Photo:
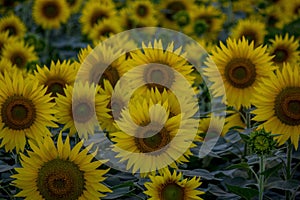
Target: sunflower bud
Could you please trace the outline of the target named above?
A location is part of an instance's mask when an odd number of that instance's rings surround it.
[[[255,131],[250,134],[249,143],[250,148],[251,148],[254,153],[260,156],[262,155],[266,155],[270,154],[273,149],[275,149],[276,143],[273,138],[273,137],[270,132],[266,132],[264,129],[260,129]]]
[[[181,27],[183,27],[189,24],[190,22],[190,17],[187,11],[183,10],[178,12],[174,15],[174,18],[177,24]]]
[[[205,33],[208,28],[208,24],[204,21],[206,20],[197,20],[194,25],[194,31],[197,36],[200,36]]]

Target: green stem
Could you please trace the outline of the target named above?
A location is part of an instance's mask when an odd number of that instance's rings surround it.
[[[50,49],[50,35],[51,31],[52,30],[49,29],[45,30],[45,42],[44,55],[45,57],[49,57]]]
[[[246,128],[249,129],[251,128],[251,114],[249,109],[244,108],[243,110],[244,110],[246,122]],[[244,151],[244,157],[245,157],[251,153],[252,152],[249,152],[248,146],[247,142],[245,142]]]
[[[287,152],[286,169],[286,181],[289,181],[292,177],[292,171],[291,167],[292,161],[292,155],[293,145],[289,139],[287,146]],[[288,191],[286,191],[286,199],[289,200],[291,199],[291,193]]]
[[[264,155],[260,156],[260,160],[259,169],[260,167],[259,174],[259,200],[263,200],[264,186],[264,175],[262,174],[265,170],[265,165],[264,156],[262,156]]]

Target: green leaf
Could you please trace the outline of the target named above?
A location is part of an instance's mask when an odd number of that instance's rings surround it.
[[[265,180],[267,180],[269,177],[278,172],[278,170],[282,168],[282,163],[280,163],[271,168],[266,169],[265,171],[261,173],[261,174],[265,176]]]
[[[249,166],[248,163],[245,162],[241,162],[243,163],[235,164],[231,165],[226,168],[227,169],[245,169],[249,170]]]
[[[259,191],[255,189],[242,187],[231,185],[226,184],[227,187],[229,191],[242,197],[247,200],[251,200],[253,197],[258,196],[259,192]]]
[[[283,181],[276,181],[272,182],[265,186],[268,188],[271,189],[276,189],[285,190],[293,192],[297,190],[300,186],[300,182],[297,180],[295,180],[291,179],[293,180]]]
[[[250,136],[244,133],[239,133],[239,134],[243,141],[245,141],[249,140],[250,137],[248,137]]]

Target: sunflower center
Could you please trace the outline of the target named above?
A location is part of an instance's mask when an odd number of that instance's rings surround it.
[[[269,142],[268,138],[262,135],[260,135],[256,137],[254,143],[255,148],[261,151],[264,151],[268,149],[269,147]]]
[[[51,200],[74,200],[79,198],[83,194],[85,183],[84,177],[84,173],[81,171],[77,165],[70,161],[58,159],[54,159],[45,163],[40,169],[38,173],[37,184],[38,190],[44,199]]]
[[[135,142],[139,150],[143,153],[148,153],[157,151],[168,145],[171,139],[168,131],[163,127],[160,131],[155,128],[159,126],[151,126],[150,128],[146,127],[142,127],[142,131],[138,131],[138,136],[140,135],[144,137],[137,137],[135,138]]]
[[[111,65],[107,68],[106,69],[102,75],[102,77],[100,79],[99,83],[102,87],[103,85],[103,80],[105,79],[109,81],[113,87],[115,86],[119,79],[120,78],[118,70],[114,67],[112,67]]]
[[[170,183],[165,186],[164,187],[161,192],[161,199],[164,200],[184,200],[184,189],[177,184],[175,183]]]
[[[53,2],[49,2],[47,3],[43,6],[42,11],[46,18],[51,19],[56,18],[60,13],[60,7],[56,4],[58,3]]]
[[[300,87],[288,87],[284,89],[277,95],[277,96],[275,100],[275,113],[276,115],[282,123],[289,125],[294,126],[300,125]]]
[[[104,12],[100,11],[102,10],[98,10],[94,12],[91,18],[90,22],[91,26],[93,26],[97,24],[99,24],[97,23],[103,19],[108,18],[108,15]]]
[[[112,34],[114,34],[117,32],[111,28],[112,27],[106,26],[104,27],[102,28],[104,29],[100,29],[98,35],[99,35],[98,39],[99,38],[102,36],[108,37]]]
[[[110,106],[112,111],[108,114],[113,114],[114,118],[114,120],[116,120],[120,118],[121,116],[121,112],[125,105],[124,106],[124,102],[119,99],[116,98],[115,97],[111,103],[109,103],[109,107]]]
[[[19,68],[22,68],[26,65],[27,61],[23,54],[20,52],[15,52],[11,57],[11,62]]]
[[[151,87],[156,87],[160,90],[162,90],[165,88],[171,88],[172,85],[175,80],[175,76],[174,73],[170,67],[155,65],[150,64],[150,65],[147,66],[144,72],[144,80],[146,83],[148,87],[153,88]]]
[[[190,21],[190,17],[188,12],[184,10],[177,12],[174,16],[174,17],[176,21],[179,26],[184,26],[188,25]]]
[[[73,111],[73,117],[76,122],[83,123],[88,122],[92,117],[94,113],[94,108],[91,102],[85,101],[81,101],[77,103],[75,102],[74,106],[72,107]]]
[[[174,15],[178,12],[182,10],[185,10],[186,6],[180,1],[174,1],[170,3],[166,6],[166,10],[165,17],[171,21],[175,20],[174,19]]]
[[[277,63],[281,63],[287,61],[288,55],[288,51],[287,53],[286,49],[282,48],[278,48],[274,51],[273,55],[275,55],[275,58],[274,56],[273,61]]]
[[[251,30],[246,30],[245,32],[240,35],[243,36],[244,36],[246,40],[251,41],[249,42],[253,41],[255,45],[256,43],[257,45],[257,36],[255,32]]]
[[[4,29],[4,30],[9,32],[9,36],[12,36],[17,35],[17,28],[15,26],[11,25],[7,25]]]
[[[71,6],[75,5],[75,4],[77,0],[66,0],[69,6]]]
[[[137,12],[138,16],[143,17],[147,16],[148,12],[148,7],[144,5],[139,5],[137,8]]]
[[[58,94],[64,95],[65,94],[64,91],[65,81],[60,79],[51,79],[53,80],[48,80],[47,85],[48,86],[46,94],[47,92],[47,94],[52,92],[51,97],[57,97],[57,93]]]
[[[36,110],[34,105],[32,101],[23,97],[24,96],[11,96],[4,102],[1,108],[1,116],[4,123],[8,128],[15,130],[22,130],[31,127],[31,126],[34,122],[36,117]]]
[[[242,58],[235,58],[228,63],[225,68],[225,74],[224,74],[227,81],[233,86],[237,88],[242,88],[240,89],[246,88],[250,86],[254,83],[256,77],[256,73],[255,66],[250,60]]]
[[[194,27],[194,31],[196,34],[196,35],[200,36],[205,33],[208,29],[209,27],[205,20],[200,19],[199,21],[198,19],[195,23]]]

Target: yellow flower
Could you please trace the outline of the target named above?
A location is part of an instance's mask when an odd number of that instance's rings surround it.
[[[16,42],[16,38],[14,37],[10,37],[9,35],[9,31],[5,31],[7,32],[0,32],[0,57],[2,54],[2,52],[5,45],[7,45],[14,44]]]
[[[234,106],[238,110],[241,106],[250,107],[253,99],[254,88],[264,77],[268,77],[273,74],[273,70],[277,68],[272,66],[271,57],[266,52],[266,46],[264,47],[260,46],[255,48],[253,42],[249,43],[245,38],[238,40],[228,38],[226,42],[227,43],[227,47],[221,42],[219,47],[212,51],[212,55],[205,64],[209,67],[203,69],[204,71],[204,75],[214,84],[210,87],[212,94],[216,97],[223,96],[222,101],[230,106]],[[224,85],[227,99],[226,100],[222,90],[223,83]],[[216,81],[220,74],[223,80],[224,81]]]
[[[289,37],[287,33],[284,37],[281,35],[276,35],[275,38],[270,40],[271,44],[268,50],[271,55],[274,56],[272,60],[275,64],[281,67],[283,66],[283,63],[296,64],[297,60],[299,59],[300,51],[298,51],[299,43],[298,39],[295,40],[294,36]]]
[[[253,104],[257,107],[253,112],[256,116],[252,119],[259,122],[263,122],[259,128],[264,128],[267,132],[271,132],[274,134],[279,134],[281,135],[274,138],[279,142],[279,145],[281,145],[290,139],[294,145],[297,150],[298,146],[300,131],[300,78],[299,69],[298,65],[292,66],[288,64],[284,64],[282,70],[277,70],[276,75],[274,74],[269,78],[264,79],[262,83],[261,83],[255,88],[255,92],[253,92],[254,98]]]
[[[257,46],[263,43],[265,35],[267,34],[266,27],[265,23],[258,21],[259,20],[243,19],[245,20],[240,20],[238,21],[236,26],[233,29],[231,35],[231,37],[236,39],[240,39],[244,36],[249,42],[254,41],[254,45]]]
[[[219,33],[222,29],[223,24],[225,20],[225,15],[218,9],[213,6],[205,6],[203,5],[196,8],[198,9],[191,13],[191,23],[187,26],[185,27],[184,32],[193,37],[194,38],[201,38],[207,40],[212,41],[216,40]]]
[[[34,3],[33,8],[33,12],[32,14],[34,19],[37,24],[42,26],[45,29],[55,29],[60,28],[61,24],[66,23],[70,15],[70,10],[65,0],[35,0]]]
[[[163,27],[169,28],[172,29],[179,30],[180,28],[175,18],[176,14],[181,11],[185,11],[188,13],[190,13],[197,12],[197,8],[193,1],[172,0],[171,0],[170,0],[161,1],[161,2],[159,6],[159,10],[162,12],[159,14],[159,24]]]
[[[145,21],[148,25],[149,26],[155,26],[157,23],[156,14],[157,16],[157,11],[156,11],[153,3],[149,0],[137,0],[139,1],[134,1],[132,2],[127,6],[128,10],[128,14],[133,21],[133,23],[139,24],[141,23],[145,23]],[[149,22],[154,23],[150,25]],[[155,23],[152,22],[154,21]]]
[[[113,17],[115,18],[104,19],[99,23],[93,26],[93,27],[88,35],[89,37],[93,42],[95,44],[99,43],[99,42],[104,40],[107,37],[109,37],[118,33],[122,31],[121,25],[120,21],[118,17]]]
[[[99,1],[89,0],[85,5],[82,11],[82,14],[80,18],[80,22],[82,27],[82,33],[87,34],[88,34],[92,31],[94,27],[105,19],[108,19],[116,15],[116,12],[115,7],[112,1],[107,1],[101,2],[103,1]]]
[[[155,40],[153,46],[149,41],[148,46],[143,43],[141,50],[130,52],[131,59],[128,59],[122,66],[124,65],[131,70],[126,73],[126,78],[132,81],[132,85],[136,85],[140,86],[144,85],[144,89],[155,87],[158,87],[161,92],[164,88],[169,90],[176,91],[186,91],[193,85],[194,77],[190,74],[193,70],[191,66],[187,61],[181,47],[174,49],[174,42],[167,44],[166,49],[163,49],[163,45],[161,40]]]
[[[39,83],[28,78],[23,77],[22,73],[16,71],[12,74],[5,70],[4,75],[0,75],[0,107],[1,111],[0,118],[0,129],[1,147],[5,146],[6,151],[12,151],[15,147],[17,152],[23,151],[26,143],[26,138],[30,138],[36,140],[41,140],[45,136],[51,134],[48,127],[58,127],[53,121],[57,120],[52,116],[55,112],[50,95],[45,94],[46,90]]]
[[[195,147],[194,140],[196,136],[197,132],[195,125],[197,125],[197,120],[191,118],[185,119],[182,114],[174,116],[170,115],[168,102],[161,102],[157,104],[153,104],[149,98],[145,97],[144,101],[139,101],[131,102],[131,106],[122,110],[120,119],[116,120],[117,125],[120,131],[111,134],[111,140],[116,143],[113,147],[113,151],[117,152],[117,158],[120,158],[120,162],[127,162],[126,170],[132,170],[133,173],[140,172],[143,176],[151,173],[155,173],[156,170],[161,171],[169,166],[173,168],[177,168],[176,164],[180,164],[188,161],[189,156],[192,155],[190,148]]]
[[[220,137],[218,136],[223,136],[227,133],[229,129],[228,128],[224,128],[225,121],[224,118],[213,115],[206,117],[208,118],[203,118],[199,120],[198,134],[207,141],[213,139]]]
[[[165,170],[162,175],[150,176],[151,183],[146,181],[145,186],[147,190],[143,192],[150,197],[148,200],[203,200],[198,196],[205,193],[196,189],[201,185],[200,178],[194,177],[189,180],[186,177],[184,180],[182,173],[177,173],[175,170],[172,175],[169,170]]]
[[[4,32],[8,31],[9,32],[9,36],[13,36],[17,38],[23,39],[23,38],[25,35],[26,31],[26,27],[24,23],[23,23],[19,17],[13,14],[11,14],[0,18],[0,32]]]
[[[108,96],[109,102],[106,108],[111,111],[107,113],[110,116],[106,118],[102,118],[100,122],[101,126],[102,129],[106,131],[109,135],[114,132],[119,131],[118,127],[115,126],[115,120],[118,120],[121,116],[121,112],[127,105],[128,107],[129,99],[130,99],[129,92],[125,90],[127,89],[126,84],[117,84],[114,89],[109,80],[104,79],[103,82],[103,87],[101,87],[99,93]]]
[[[68,136],[63,144],[62,135],[60,132],[56,146],[50,136],[42,140],[38,140],[36,143],[29,141],[32,151],[27,151],[28,155],[21,154],[21,163],[22,167],[16,168],[17,174],[10,176],[15,179],[12,183],[21,190],[15,197],[24,197],[28,199],[45,200],[50,199],[63,200],[68,199],[91,200],[95,200],[105,196],[104,192],[112,192],[108,187],[101,183],[105,179],[104,175],[110,170],[108,169],[104,170],[96,169],[102,165],[102,161],[90,161],[95,157],[96,151],[91,154],[87,154],[92,147],[91,145],[82,150],[83,144],[82,140],[71,149],[69,138]]]
[[[6,58],[9,60],[20,69],[26,70],[26,64],[32,61],[34,61],[38,60],[38,58],[35,51],[34,52],[34,47],[32,46],[27,45],[22,39],[21,41],[17,41],[14,43],[9,44],[4,46],[2,53],[2,58]]]
[[[63,61],[62,64],[59,60],[56,64],[52,60],[50,67],[45,66],[43,67],[37,66],[37,70],[34,73],[34,77],[32,77],[38,80],[40,84],[44,85],[47,89],[47,94],[50,93],[52,97],[57,97],[57,94],[61,94],[64,95],[64,88],[68,85],[73,85],[73,84],[75,80],[79,65],[76,63],[71,64],[70,61]]]
[[[82,58],[85,61],[81,65],[77,75],[77,80],[85,82],[85,81],[103,86],[103,80],[105,79],[109,80],[112,86],[114,87],[121,76],[129,69],[124,66],[120,65],[125,61],[125,56],[124,52],[115,46],[111,45],[108,43],[102,43],[96,47],[92,52],[90,48],[86,50],[91,52],[89,55],[86,51]]]
[[[126,7],[120,10],[118,18],[119,18],[120,24],[123,30],[124,31],[135,28],[150,27],[154,27],[158,25],[158,21],[157,18],[153,17],[148,19],[147,21],[139,19],[141,20],[136,21],[136,19],[133,19],[133,14],[130,12],[134,12],[132,10]]]
[[[83,0],[66,0],[67,3],[70,9],[70,12],[73,13],[77,13],[81,7]]]
[[[69,129],[69,135],[74,135],[76,132],[81,137],[87,138],[89,134],[94,134],[99,128],[99,124],[102,119],[110,116],[106,113],[110,110],[106,109],[108,102],[108,96],[99,93],[99,86],[89,85],[86,81],[86,83],[77,82],[72,86],[68,84],[64,90],[65,96],[58,94],[58,97],[56,99],[56,108],[58,111],[55,116],[57,117],[59,123],[64,124],[63,130]]]
[[[4,71],[8,71],[8,73],[13,73],[14,70],[18,70],[18,68],[14,65],[11,63],[11,61],[5,58],[2,58],[0,61],[0,74],[4,75]]]

